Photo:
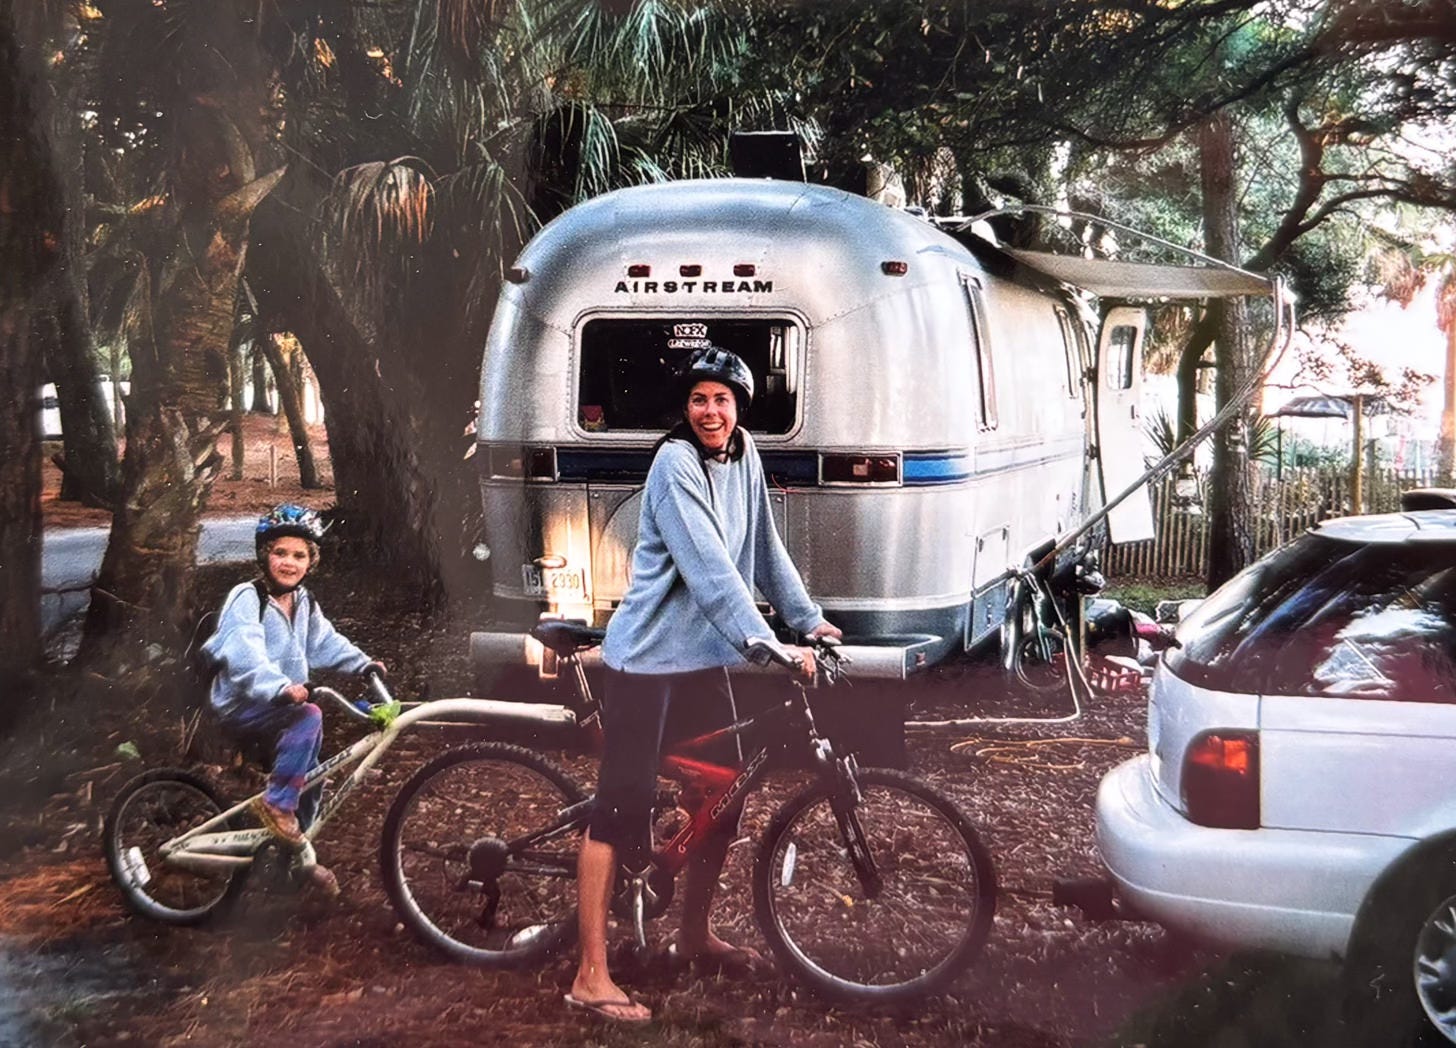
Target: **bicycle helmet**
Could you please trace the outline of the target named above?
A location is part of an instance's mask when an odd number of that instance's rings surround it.
[[[740,415],[745,413],[752,402],[755,387],[753,374],[743,359],[733,352],[715,345],[694,350],[679,374],[679,389],[681,397],[685,398],[695,384],[704,381],[719,382],[734,390]]]
[[[255,533],[255,548],[260,558],[265,557],[268,545],[275,539],[287,536],[299,537],[316,544],[321,540],[326,529],[318,513],[309,508],[286,502],[275,507],[259,518]]]

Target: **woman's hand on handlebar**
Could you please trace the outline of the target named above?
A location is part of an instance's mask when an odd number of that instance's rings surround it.
[[[843,636],[842,630],[827,621],[822,621],[805,635],[811,641],[826,637],[832,638],[837,641],[842,640]]]
[[[799,661],[799,674],[812,683],[816,678],[816,658],[814,648],[807,646],[792,646],[788,648],[791,654],[796,655]]]

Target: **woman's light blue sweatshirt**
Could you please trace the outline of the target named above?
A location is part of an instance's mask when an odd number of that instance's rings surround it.
[[[202,647],[203,654],[217,669],[211,689],[211,704],[224,719],[230,711],[245,704],[270,704],[291,684],[307,682],[311,669],[357,672],[370,662],[363,652],[333,627],[303,586],[294,590],[294,613],[292,622],[273,598],[261,612],[257,587],[250,582],[235,586],[225,601],[214,633]]]
[[[643,674],[677,673],[730,665],[743,661],[746,642],[751,638],[770,638],[774,635],[754,602],[755,585],[792,628],[806,633],[822,621],[822,611],[811,599],[774,526],[761,460],[747,431],[743,431],[744,452],[738,461],[701,460],[698,450],[686,440],[669,440],[659,449],[647,476],[628,590],[610,620],[603,646],[603,661],[615,670]]]

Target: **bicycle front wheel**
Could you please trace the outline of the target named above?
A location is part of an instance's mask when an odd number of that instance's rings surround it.
[[[245,884],[242,869],[201,872],[170,865],[161,856],[162,845],[222,813],[224,809],[209,783],[181,770],[158,769],[144,773],[128,782],[117,795],[103,823],[103,846],[109,871],[131,909],[144,916],[173,925],[191,925],[203,922],[230,904]]]
[[[777,814],[762,839],[754,870],[755,910],[760,926],[780,963],[820,995],[846,1001],[891,1002],[907,1000],[942,989],[975,960],[989,935],[997,896],[991,859],[965,815],[949,799],[910,775],[887,769],[861,769],[858,776],[863,799],[857,804],[842,803],[835,790],[818,784],[792,797]]]
[[[381,861],[388,898],[406,925],[423,941],[459,961],[491,968],[512,968],[541,960],[573,940],[576,928],[576,854],[583,820],[553,829],[563,811],[586,796],[564,769],[527,749],[509,744],[485,743],[448,750],[421,768],[403,787],[389,810],[383,829]]]

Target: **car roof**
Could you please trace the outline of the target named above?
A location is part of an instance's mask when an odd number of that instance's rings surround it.
[[[1456,509],[1438,509],[1334,518],[1317,523],[1310,531],[1332,539],[1359,543],[1456,542]]]

